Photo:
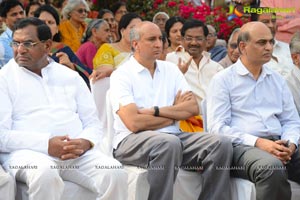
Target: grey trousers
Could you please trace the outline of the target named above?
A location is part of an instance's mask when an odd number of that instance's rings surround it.
[[[233,147],[233,161],[232,168],[236,170],[232,170],[232,175],[240,178],[247,179],[254,183],[256,187],[256,200],[264,200],[268,199],[277,200],[287,200],[291,199],[291,190],[288,178],[299,183],[300,183],[300,162],[299,149],[292,157],[292,159],[288,165],[284,166],[282,162],[274,156],[267,152],[259,149],[255,147],[242,145],[237,145]]]
[[[204,200],[215,200],[220,199],[227,200],[231,199],[229,179],[230,179],[230,170],[219,170],[230,166],[232,159],[232,146],[230,140],[221,136],[204,133],[185,133],[171,134],[152,131],[146,131],[135,134],[131,134],[124,139],[118,146],[114,153],[115,158],[124,164],[145,167],[148,171],[148,180],[150,187],[148,200],[173,200],[173,187],[179,168],[202,172],[203,179],[202,188],[200,194],[199,199]]]

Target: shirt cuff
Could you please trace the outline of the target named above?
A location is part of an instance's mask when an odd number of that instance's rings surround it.
[[[251,146],[255,146],[256,141],[258,138],[259,137],[255,136],[249,134],[245,134],[243,137],[243,144],[246,145]]]

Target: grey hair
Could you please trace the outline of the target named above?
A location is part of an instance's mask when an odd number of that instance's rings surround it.
[[[108,23],[105,20],[101,19],[96,19],[92,20],[89,24],[87,28],[84,36],[82,40],[82,44],[83,43],[87,41],[89,40],[92,35],[92,31],[94,28],[98,30],[104,23]]]
[[[130,31],[130,37],[131,51],[134,52],[135,50],[133,47],[132,43],[134,42],[132,41],[139,41],[141,37],[141,35],[140,28],[136,27],[133,27]]]
[[[68,0],[68,2],[65,7],[64,7],[62,11],[62,16],[63,14],[64,19],[70,19],[70,12],[72,12],[78,5],[82,4],[84,5],[86,10],[89,11],[90,11],[90,9],[86,1],[84,0]]]
[[[300,33],[298,30],[297,32],[293,34],[292,38],[289,45],[291,54],[294,53],[300,53]]]
[[[151,22],[155,22],[157,16],[160,15],[164,15],[168,20],[170,18],[168,14],[165,12],[157,12],[153,17],[153,21]]]
[[[232,39],[235,34],[236,33],[240,31],[240,28],[237,28],[233,30],[229,38],[228,43],[229,44],[232,40]]]
[[[211,29],[216,35],[216,28],[215,30],[214,26],[210,25],[207,25],[208,30]]]
[[[248,42],[250,39],[250,35],[249,31],[241,31],[238,36],[237,42],[239,53],[242,54],[242,53],[239,47],[240,42]]]

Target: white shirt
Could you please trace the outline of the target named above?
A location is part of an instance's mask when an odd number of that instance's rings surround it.
[[[289,87],[293,95],[294,100],[298,113],[300,113],[300,70],[295,64],[294,67],[291,72],[287,75],[286,80]]]
[[[196,97],[196,98],[199,108],[201,108],[201,102],[206,96],[207,90],[209,86],[209,84],[213,76],[218,72],[224,69],[221,65],[214,61],[210,59],[210,55],[209,53],[204,51],[202,54],[203,56],[198,66],[193,59],[187,71],[184,75],[188,83]],[[189,53],[185,51],[183,47],[182,48],[181,46],[179,51],[175,51],[167,54],[166,60],[171,62],[177,65],[179,57],[180,58],[181,58],[183,62],[187,62],[190,57]],[[200,112],[201,114],[201,109]]]
[[[23,67],[18,66],[14,59],[11,59],[8,64],[0,70],[0,97],[1,101],[0,108],[0,146],[1,158],[7,153],[22,149],[28,149],[48,154],[48,141],[51,137],[67,135],[71,138],[83,138],[88,140],[97,145],[101,136],[101,130],[100,123],[96,114],[96,108],[92,97],[86,85],[81,77],[75,72],[62,65],[52,61],[41,71],[42,77],[30,71]]]
[[[176,94],[180,90],[183,92],[190,90],[186,81],[183,75],[179,70],[177,66],[165,61],[156,60],[156,67],[153,78],[152,77],[148,69],[138,63],[133,56],[112,73],[110,80],[110,94],[114,117],[114,124],[115,134],[113,143],[113,147],[116,148],[119,142],[123,140],[128,135],[132,133],[130,130],[128,130],[120,118],[116,113],[119,109],[120,105],[124,106],[134,102],[138,108],[150,108],[154,106],[164,107],[173,105]],[[174,124],[157,130],[156,131],[171,133],[176,133],[180,132],[178,124]]]
[[[293,63],[290,52],[289,45],[286,43],[279,41],[275,40],[275,43],[273,47],[273,52],[272,54],[275,58],[276,56],[277,61],[273,58],[267,63],[266,64],[268,67],[276,71],[282,75],[285,76],[291,71],[293,67]]]
[[[296,145],[298,144],[300,129],[300,120],[294,104],[292,95],[283,77],[276,72],[270,69],[264,65],[261,74],[256,81],[251,74],[239,59],[236,63],[218,74],[212,79],[208,95],[207,102],[208,124],[209,132],[217,134],[223,134],[230,137],[233,143],[241,143],[247,145],[254,146],[258,137],[279,136],[284,140],[289,140]]]

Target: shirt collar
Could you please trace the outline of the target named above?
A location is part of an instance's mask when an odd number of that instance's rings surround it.
[[[12,30],[11,29],[7,27],[5,31],[5,32],[7,36],[7,37],[12,39]]]
[[[138,73],[143,72],[141,71],[148,70],[136,60],[133,55],[129,58],[130,60],[130,61],[132,64],[133,70]],[[162,67],[157,64],[158,63],[157,59],[155,63],[156,65],[155,72],[156,70],[160,71],[160,67]]]
[[[238,74],[242,76],[250,74],[249,70],[244,66],[240,59],[238,59],[236,63],[236,70]],[[260,76],[266,77],[264,76],[268,75],[272,74],[272,72],[269,68],[264,65],[263,64],[262,71],[262,72]]]

